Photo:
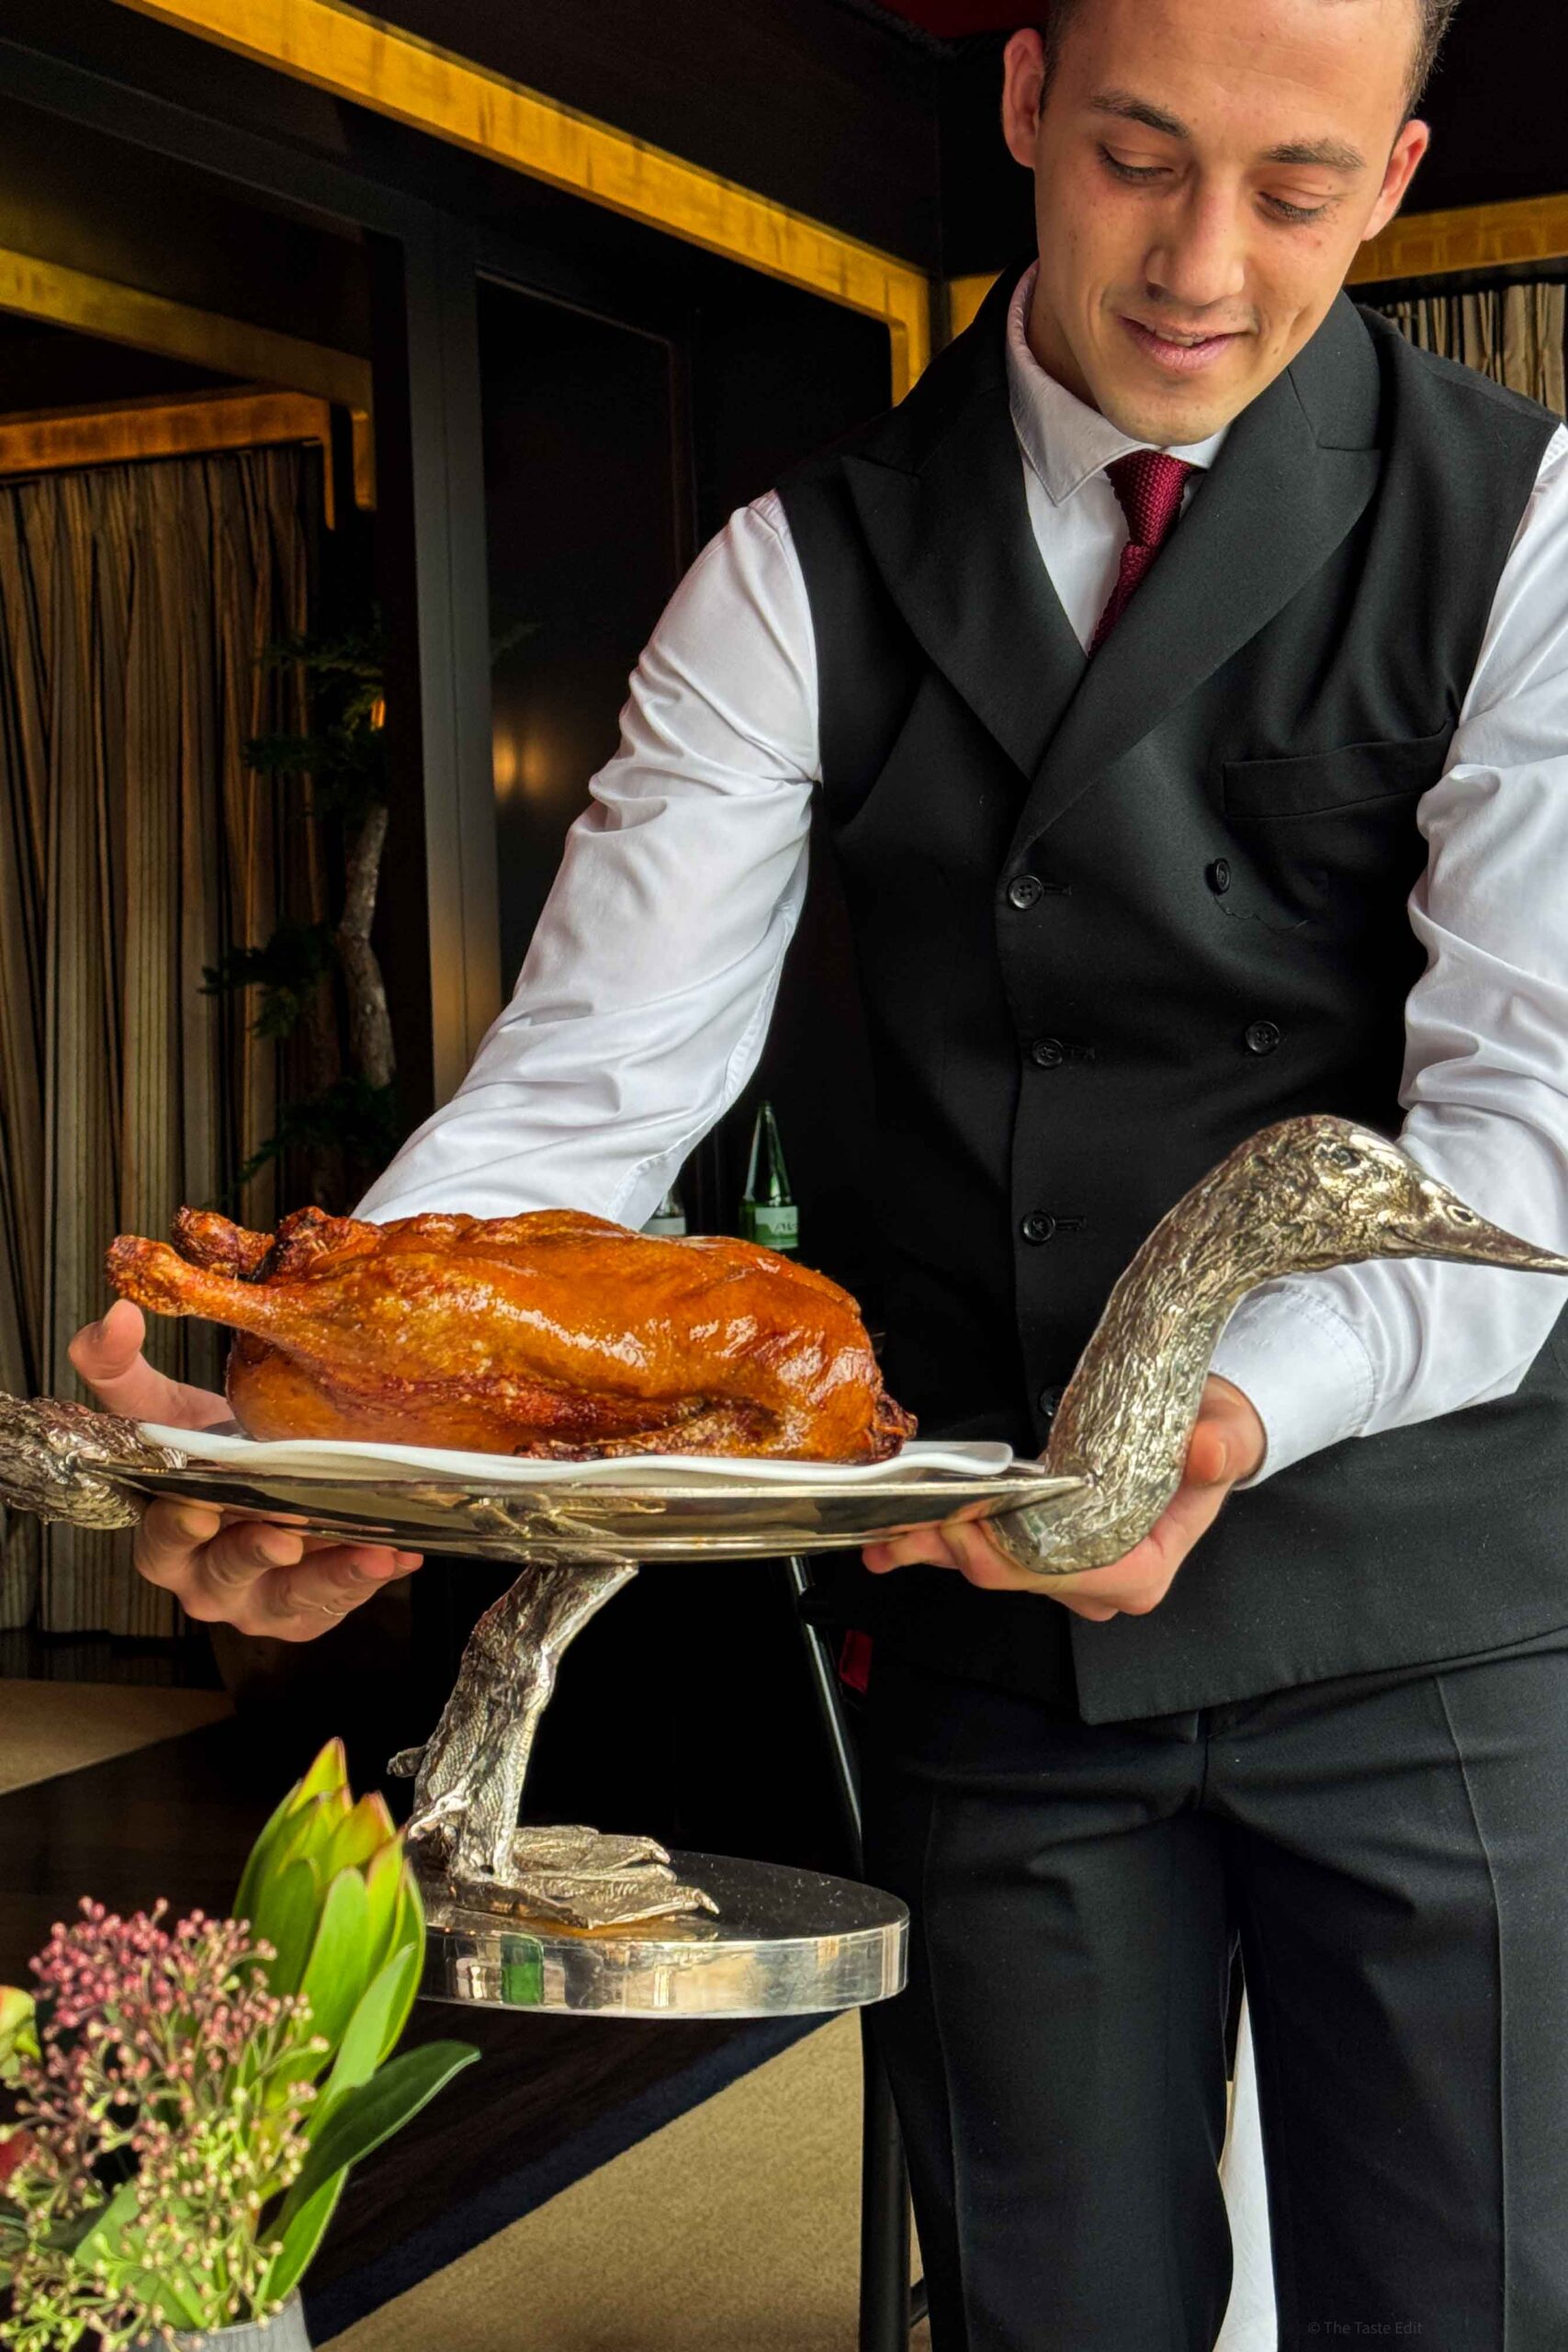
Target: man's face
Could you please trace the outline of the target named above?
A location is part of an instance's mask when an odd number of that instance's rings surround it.
[[[1042,106],[1043,54],[1038,32],[1019,31],[1007,46],[1003,123],[1010,153],[1033,169],[1040,266],[1027,332],[1031,346],[1049,372],[1134,438],[1166,447],[1201,441],[1231,419],[1279,375],[1324,320],[1359,244],[1392,219],[1429,137],[1426,125],[1403,119],[1416,37],[1416,0],[1080,0]]]

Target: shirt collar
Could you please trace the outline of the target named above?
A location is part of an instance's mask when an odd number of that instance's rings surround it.
[[[1025,270],[1013,292],[1007,322],[1007,363],[1011,418],[1025,456],[1055,503],[1061,504],[1115,458],[1150,444],[1131,439],[1044,370],[1028,345],[1023,328],[1039,266],[1037,259]],[[1228,432],[1228,424],[1200,443],[1172,447],[1168,454],[1202,468],[1212,465]]]

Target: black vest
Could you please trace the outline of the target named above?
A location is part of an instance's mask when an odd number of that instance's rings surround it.
[[[1425,353],[1342,295],[1292,365],[1242,414],[1114,633],[1089,664],[1038,558],[1008,402],[1004,320],[1021,259],[899,406],[786,474],[779,486],[809,592],[819,678],[823,769],[817,849],[835,854],[852,929],[876,1080],[877,1206],[889,1251],[886,1377],[929,1435],[998,1436],[1032,1453],[1117,1276],[1163,1213],[1240,1139],[1294,1113],[1337,1113],[1398,1135],[1405,997],[1425,966],[1404,904],[1426,859],[1415,804],[1442,772],[1501,572],[1555,421],[1547,411]],[[834,1570],[826,1612],[932,1665],[1072,1704],[1090,1722],[1186,1710],[1340,1674],[1440,1660],[1568,1623],[1568,1332],[1556,1330],[1511,1396],[1326,1449],[1230,1498],[1156,1611],[1091,1623],[1039,1597],[987,1594],[931,1566],[871,1579],[854,1562]]]

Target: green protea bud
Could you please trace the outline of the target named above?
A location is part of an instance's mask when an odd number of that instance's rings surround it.
[[[297,2059],[273,2086],[280,2097],[291,2081],[310,2080],[334,2060],[366,1996],[394,1962],[400,1963],[367,2011],[361,2041],[375,2024],[378,2060],[400,2034],[418,1976],[413,1954],[423,1948],[423,1912],[399,1833],[379,1792],[354,1801],[341,1740],[323,1747],[308,1771],[286,1795],[256,1841],[237,1893],[234,1914],[250,1918],[257,1939],[273,1947],[266,1980],[275,1996],[303,1995],[309,2003],[310,2041],[301,2036]],[[349,2071],[358,2072],[357,2039]]]

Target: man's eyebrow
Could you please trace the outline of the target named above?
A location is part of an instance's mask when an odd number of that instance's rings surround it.
[[[1177,139],[1190,140],[1191,134],[1188,127],[1177,118],[1128,92],[1119,89],[1111,89],[1099,94],[1089,101],[1091,110],[1110,113]]]
[[[1312,141],[1286,142],[1266,151],[1263,161],[1286,164],[1315,165],[1351,175],[1365,168],[1366,158],[1354,147],[1332,138]]]
[[[1318,140],[1282,142],[1266,151],[1260,160],[1268,163],[1315,166],[1352,175],[1366,168],[1366,159],[1355,147],[1328,136]],[[1184,142],[1191,140],[1190,129],[1177,117],[1130,92],[1114,87],[1100,93],[1089,101],[1091,110],[1113,115]]]

